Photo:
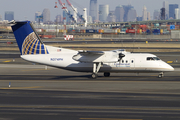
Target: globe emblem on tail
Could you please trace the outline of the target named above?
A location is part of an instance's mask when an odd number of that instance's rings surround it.
[[[24,41],[22,45],[22,55],[28,55],[32,54],[30,55],[41,54],[49,54],[49,53],[47,49],[44,44],[41,43],[34,32],[33,32],[27,36]]]

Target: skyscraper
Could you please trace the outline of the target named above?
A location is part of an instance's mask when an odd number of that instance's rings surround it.
[[[69,13],[68,14],[63,10],[63,19],[66,20],[66,23],[71,23],[71,19],[72,17],[70,18],[70,16],[69,16],[72,13],[69,11]],[[69,15],[68,14],[69,14]]]
[[[165,19],[169,19],[169,5],[168,1],[164,1],[163,4],[163,8],[165,8]]]
[[[5,14],[5,20],[11,21],[14,20],[14,12],[12,11],[6,11]]]
[[[100,20],[98,18],[98,9],[97,0],[90,0],[90,10],[89,14],[92,18],[93,22],[96,21]]]
[[[93,21],[92,22],[92,18],[93,17],[89,16],[87,18],[88,23],[92,23]]]
[[[165,14],[165,8],[161,8],[161,20],[165,20],[166,15]]]
[[[0,14],[0,21],[2,21],[2,16]]]
[[[179,19],[179,8],[176,8],[175,11],[175,19]]]
[[[159,20],[160,18],[160,11],[158,10],[154,10],[153,19],[155,20]]]
[[[178,4],[169,4],[169,18],[170,18],[173,19],[171,18],[175,19],[175,9],[178,8]]]
[[[42,21],[43,17],[42,19],[42,12],[39,12],[39,11],[35,13],[35,21],[37,22]]]
[[[109,5],[99,5],[99,20],[102,22],[106,22],[107,20],[107,18],[109,14]]]
[[[147,9],[145,5],[143,8],[143,12],[142,19],[143,21],[147,21]]]
[[[136,10],[133,8],[131,8],[128,12],[127,21],[136,21],[137,15]]]
[[[108,16],[107,19],[108,22],[116,22],[116,20],[115,11],[110,11]]]
[[[50,21],[50,10],[47,8],[43,10],[43,23],[46,23]]]
[[[64,20],[63,19],[61,15],[57,15],[55,21],[55,22],[60,23]]]
[[[123,6],[124,12],[124,17],[123,18],[125,23],[127,21],[128,17],[128,13],[131,8],[135,8],[133,6],[129,5],[125,5]]]
[[[147,20],[151,20],[150,12],[147,12]]]
[[[116,22],[123,22],[124,20],[124,14],[125,12],[123,6],[117,6],[115,10]]]

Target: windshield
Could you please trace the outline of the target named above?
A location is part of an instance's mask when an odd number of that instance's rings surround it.
[[[151,61],[160,60],[158,57],[147,57],[147,61]]]
[[[157,57],[153,57],[154,60],[161,60]]]

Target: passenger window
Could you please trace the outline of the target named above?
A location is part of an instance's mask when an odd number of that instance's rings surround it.
[[[128,63],[127,59],[126,62],[127,63]]]
[[[124,60],[122,60],[122,63],[124,63]]]
[[[132,60],[131,62],[133,63],[135,61]]]

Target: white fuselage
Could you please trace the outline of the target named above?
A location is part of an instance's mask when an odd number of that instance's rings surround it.
[[[132,53],[126,52],[122,54],[126,55],[120,60],[116,62],[106,63],[105,62],[102,64],[100,69],[99,72],[127,72],[138,73],[145,72],[149,73],[150,72],[165,72],[172,71],[175,69],[169,65],[161,60],[155,60],[157,57],[155,55],[151,54],[137,53]],[[74,55],[78,54],[78,51],[71,50],[60,48],[58,48],[47,46],[48,49],[50,53],[50,54],[29,55],[22,55],[21,57],[26,60],[29,61],[51,66],[68,70],[82,72],[92,72],[93,70],[93,63],[91,63],[75,61],[73,58]],[[156,58],[153,60],[149,59],[151,58]]]

